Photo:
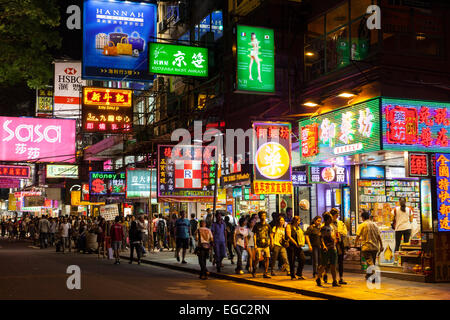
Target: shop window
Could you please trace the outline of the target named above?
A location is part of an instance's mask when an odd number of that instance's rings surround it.
[[[351,43],[350,48],[350,59],[358,61],[366,59],[370,53],[374,51],[376,48],[378,34],[377,30],[370,30],[366,28],[366,18],[361,18],[351,24],[351,35],[350,39]]]
[[[211,30],[214,34],[214,39],[215,41],[222,37],[223,35],[223,15],[221,10],[217,10],[219,11],[214,11],[211,16],[211,26],[212,30]]]
[[[329,13],[326,14],[326,33],[331,32],[339,27],[348,23],[349,22],[348,11],[348,2],[347,2],[333,10]]]
[[[327,35],[326,44],[326,71],[329,72],[347,66],[349,63],[349,53],[348,28],[344,27],[336,31]]]
[[[190,42],[190,31],[189,31],[185,33],[180,37],[177,39],[180,41],[182,41],[182,44],[189,44]]]

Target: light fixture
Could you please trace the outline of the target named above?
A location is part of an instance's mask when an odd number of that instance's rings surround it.
[[[318,106],[318,104],[312,101],[308,101],[302,104],[305,106],[310,107],[314,107]]]
[[[305,55],[308,56],[314,56],[315,55],[314,52],[305,52]]]
[[[338,96],[341,97],[346,98],[350,98],[356,95],[354,93],[345,91],[345,92],[340,93]]]

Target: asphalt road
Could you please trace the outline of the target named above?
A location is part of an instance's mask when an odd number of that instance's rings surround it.
[[[100,259],[94,254],[56,253],[54,249],[41,249],[31,246],[30,242],[0,240],[0,300],[9,299],[38,299],[52,300],[56,299],[71,300],[75,299],[102,300],[113,300],[117,299],[136,300],[232,300],[238,299],[253,300],[318,300],[313,298],[291,293],[248,285],[225,280],[219,280],[212,278],[208,280],[199,280],[197,275],[148,265],[129,265],[127,261],[122,260],[121,265],[114,265],[112,260]],[[67,279],[72,275],[65,273],[69,265],[76,265],[80,267],[81,273],[81,289],[69,290],[66,285]]]

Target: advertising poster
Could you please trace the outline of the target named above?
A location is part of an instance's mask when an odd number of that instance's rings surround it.
[[[104,218],[107,221],[114,221],[116,216],[119,216],[119,211],[118,204],[108,204],[110,205],[106,205],[100,206],[100,216]]]
[[[256,135],[253,140],[256,152],[254,156],[254,161],[253,170],[254,174],[253,191],[254,194],[292,194],[293,190],[292,180],[291,151],[291,127],[290,123],[274,122],[265,122],[263,123],[253,123],[254,134]]]
[[[153,42],[156,37],[157,6],[153,3],[121,1],[93,0],[85,0],[83,14],[83,79],[97,79],[123,81],[152,81],[154,76],[149,74],[148,57],[149,42]]]
[[[150,72],[157,74],[163,74],[185,76],[191,76],[208,77],[208,49],[206,48],[186,46],[176,45],[161,43],[150,43],[149,48],[150,54],[149,58]]]
[[[86,82],[81,79],[82,73],[81,62],[77,61],[70,62],[55,62],[54,81],[54,116],[60,118],[64,118],[79,119],[81,111],[80,108],[82,87],[86,85]]]
[[[437,200],[437,205],[438,231],[450,231],[450,223],[449,219],[450,207],[450,196],[449,192],[450,182],[449,180],[450,176],[449,170],[450,158],[450,154],[441,154],[437,153],[436,156],[436,168]]]
[[[126,179],[127,183],[126,196],[127,199],[134,198],[150,198],[150,177],[152,181],[151,185],[152,199],[152,203],[157,203],[157,193],[156,195],[157,187],[157,174],[156,169],[136,169],[132,170],[130,169],[126,171]]]
[[[78,177],[78,166],[76,165],[54,165],[48,164],[46,167],[46,177],[49,178],[66,178],[77,179]]]
[[[323,160],[327,160],[343,156],[369,152],[380,150],[380,128],[379,99],[373,99],[368,101],[304,120],[299,121],[299,129],[301,133],[302,142],[300,155],[302,163],[312,163]],[[311,128],[317,124],[318,130],[308,130],[308,135],[304,134],[306,128]],[[316,152],[309,152],[314,149]]]
[[[57,119],[6,117],[0,117],[0,161],[23,161],[46,162],[64,162],[73,163],[75,160],[75,150],[76,120]]]
[[[126,180],[126,176],[125,172],[118,173],[112,172],[90,172],[89,186],[90,190],[89,191],[91,196],[94,195],[125,195]]]
[[[381,166],[360,166],[360,179],[384,179],[385,177],[385,168]]]
[[[264,93],[275,93],[275,57],[274,34],[274,30],[264,28],[249,26],[237,25],[237,32],[237,91],[245,92]]]
[[[382,133],[383,150],[403,151],[434,152],[450,152],[450,147],[449,143],[450,135],[450,120],[449,113],[450,103],[435,102],[412,100],[394,99],[382,98]]]
[[[36,90],[37,95],[36,98],[37,99],[36,104],[36,116],[39,117],[52,117],[53,113],[53,89],[51,88],[47,88],[45,89],[40,89]]]
[[[379,258],[379,264],[382,265],[393,265],[394,263],[395,238],[395,231],[391,230],[384,230],[379,232],[382,240],[384,250],[380,253]]]
[[[207,147],[187,145],[186,146],[162,145],[158,145],[158,198],[174,201],[196,201],[213,202],[214,190],[216,183],[216,164],[214,157],[216,151],[215,147]]]
[[[423,179],[420,181],[421,205],[421,223],[423,232],[433,232],[432,211],[432,204],[431,183],[431,179]]]
[[[92,87],[83,87],[82,126],[84,132],[124,133],[130,132],[132,126],[133,114],[133,105],[132,103],[133,91],[128,89],[96,88]]]

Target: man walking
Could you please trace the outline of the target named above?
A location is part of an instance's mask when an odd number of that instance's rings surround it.
[[[344,259],[345,247],[344,243],[348,233],[347,229],[343,221],[339,220],[339,216],[340,214],[338,209],[333,208],[329,211],[332,216],[333,220],[332,226],[334,227],[336,236],[336,242],[338,270],[339,276],[339,284],[348,284],[343,279],[344,263]]]
[[[260,261],[264,260],[264,271],[263,278],[271,278],[268,274],[269,263],[270,255],[270,248],[272,245],[272,241],[270,235],[270,225],[266,221],[266,212],[260,211],[258,214],[260,221],[255,225],[253,229],[254,237],[254,243],[256,252],[254,265],[252,272],[253,277],[255,277],[256,270],[259,262]]]
[[[182,250],[182,263],[184,264],[188,263],[185,260],[186,251],[189,245],[190,231],[190,224],[189,220],[185,218],[185,211],[180,211],[180,217],[177,221],[176,219],[175,228],[176,250],[176,258],[179,263],[180,259],[179,254],[181,248]]]
[[[226,227],[221,215],[220,212],[216,212],[216,222],[212,223],[211,230],[213,235],[213,239],[215,255],[215,260],[217,272],[221,272],[223,258],[226,256],[226,242],[227,236],[226,231]]]
[[[62,252],[65,253],[65,248],[68,248],[69,252],[71,252],[71,244],[70,246],[71,240],[69,236],[69,230],[71,226],[67,221],[67,219],[65,218],[63,218],[62,222],[59,227],[60,236],[61,238]]]
[[[359,225],[355,242],[357,244],[361,239],[361,256],[364,257],[369,267],[376,264],[376,260],[378,252],[382,252],[384,250],[379,230],[377,226],[374,222],[370,221],[370,214],[367,210],[363,209],[362,214],[363,223]],[[367,279],[372,275],[367,273],[365,277]]]
[[[110,234],[112,243],[112,249],[114,250],[115,262],[114,264],[120,264],[120,257],[119,252],[124,235],[124,232],[123,227],[120,223],[120,217],[116,215],[115,219],[115,223],[111,226],[110,230]]]
[[[196,245],[195,236],[198,226],[198,222],[194,213],[191,214],[190,227],[190,232],[191,236],[190,241],[190,253],[193,252],[194,252]]]
[[[161,253],[163,250],[163,248],[168,248],[167,245],[166,241],[167,227],[166,220],[164,219],[162,214],[159,214],[159,218],[157,224],[157,244],[160,249]],[[157,247],[155,246],[154,246],[155,248]]]
[[[47,218],[44,214],[39,222],[38,227],[40,238],[40,247],[42,250],[45,246],[46,249],[48,245],[48,234],[50,230],[50,224]]]

